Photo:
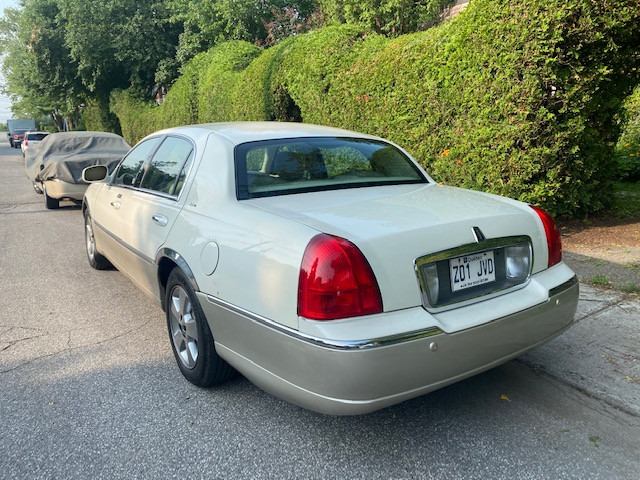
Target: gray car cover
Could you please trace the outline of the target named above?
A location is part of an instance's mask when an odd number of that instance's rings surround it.
[[[26,150],[29,154],[25,156],[25,165],[27,176],[34,182],[57,179],[69,183],[83,183],[81,177],[84,168],[95,165],[106,165],[111,173],[117,164],[131,147],[120,135],[104,132],[80,131],[78,132],[64,132],[49,134],[31,153],[31,148]]]

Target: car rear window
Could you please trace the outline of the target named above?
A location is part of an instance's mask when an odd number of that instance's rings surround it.
[[[263,141],[245,143],[237,146],[235,152],[237,191],[238,199],[244,199],[316,191],[372,186],[417,183],[427,183],[427,179],[409,158],[397,148],[382,141],[355,138],[314,137]]]
[[[27,140],[38,141],[40,141],[44,139],[48,134],[46,133],[27,133],[26,136],[27,136]]]

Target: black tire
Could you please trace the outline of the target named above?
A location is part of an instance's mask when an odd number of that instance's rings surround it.
[[[91,267],[98,270],[110,269],[112,265],[107,258],[100,254],[97,250],[93,229],[93,224],[88,210],[85,210],[84,214],[85,234],[85,244],[88,261]]]
[[[190,281],[182,271],[176,267],[169,276],[166,289],[166,315],[169,338],[177,364],[185,378],[196,386],[207,387],[226,381],[234,375],[235,371],[226,361],[219,357],[215,349],[214,341],[205,316]],[[192,355],[194,345],[197,353],[195,360]],[[197,339],[189,335],[190,331],[197,334]]]
[[[59,207],[60,200],[48,196],[46,189],[43,183],[43,190],[45,206],[48,209],[58,209]]]

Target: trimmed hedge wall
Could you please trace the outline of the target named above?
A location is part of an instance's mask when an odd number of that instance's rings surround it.
[[[640,87],[637,87],[631,96],[626,99],[624,106],[623,116],[624,122],[624,129],[618,141],[616,149],[616,160],[618,164],[618,172],[617,176],[619,180],[631,182],[640,182]]]
[[[121,134],[118,118],[110,111],[108,98],[95,98],[87,100],[87,101],[82,114],[82,120],[84,123],[86,129],[90,131],[100,131],[111,132]]]
[[[181,75],[168,92],[162,105],[158,106],[151,101],[141,100],[135,92],[118,90],[111,93],[110,109],[119,118],[123,136],[132,144],[154,131],[175,126],[218,121],[225,121],[233,119],[229,97],[238,77],[261,52],[260,47],[241,41],[225,42],[209,51],[195,56],[184,68]]]
[[[198,81],[198,122],[203,123],[235,120],[237,117],[233,110],[234,105],[229,100],[240,75],[255,58],[259,56],[262,51],[259,47],[242,41],[224,43],[211,51],[211,55],[201,69],[202,74]]]
[[[182,123],[234,120],[289,120],[331,125],[383,136],[407,148],[440,182],[506,195],[543,206],[558,214],[594,211],[603,207],[611,196],[606,192],[615,170],[613,155],[620,128],[615,120],[623,100],[637,83],[640,60],[637,44],[640,9],[635,0],[474,0],[462,14],[438,27],[390,40],[356,26],[332,27],[291,38],[259,54],[258,48],[242,42],[229,42],[200,55],[189,64],[161,107],[144,106],[125,91],[112,95],[112,109],[119,117],[125,138],[136,142],[145,132]]]

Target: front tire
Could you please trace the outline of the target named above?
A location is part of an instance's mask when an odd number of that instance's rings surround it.
[[[43,190],[45,206],[48,209],[58,209],[60,200],[48,196],[46,189],[43,183]]]
[[[85,242],[88,261],[91,267],[98,270],[104,270],[111,267],[111,263],[104,256],[97,252],[92,221],[87,209],[84,214],[85,234]]]
[[[185,378],[195,385],[201,387],[206,387],[223,382],[232,377],[235,371],[227,362],[220,358],[215,350],[214,341],[205,316],[190,281],[179,268],[174,268],[168,279],[166,290],[166,314],[169,337],[178,366]]]

